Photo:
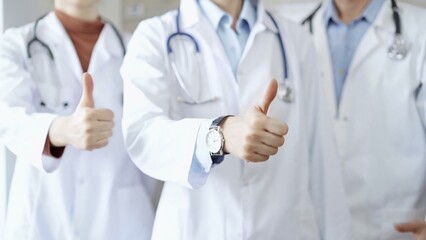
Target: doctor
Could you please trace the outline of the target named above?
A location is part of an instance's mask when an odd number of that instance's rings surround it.
[[[338,205],[343,199],[340,171],[331,150],[333,142],[329,138],[328,115],[323,107],[313,47],[308,37],[299,26],[267,14],[261,1],[237,0],[182,0],[179,9],[142,22],[133,36],[121,71],[124,79],[124,104],[123,127],[126,146],[135,164],[148,175],[166,182],[161,197],[154,225],[153,239],[215,240],[220,239],[290,239],[295,240],[346,239],[345,231],[336,231],[347,228],[348,213]]]
[[[0,40],[0,138],[17,157],[10,196],[6,227],[6,239],[41,239],[150,239],[154,214],[154,181],[143,175],[130,160],[124,147],[120,124],[122,112],[122,82],[119,72],[125,49],[121,35],[112,26],[99,17],[98,0],[55,0],[55,11],[26,26],[8,30]]]
[[[322,81],[326,88],[328,106],[333,118],[334,136],[338,144],[338,153],[343,172],[345,189],[347,196],[347,205],[351,212],[352,222],[351,239],[373,240],[382,239],[413,239],[410,234],[397,232],[412,232],[417,239],[426,239],[422,234],[425,228],[424,220],[426,213],[426,40],[426,32],[423,27],[426,23],[426,10],[394,0],[326,0],[316,14],[310,15],[313,20],[311,27],[319,54],[322,72]]]

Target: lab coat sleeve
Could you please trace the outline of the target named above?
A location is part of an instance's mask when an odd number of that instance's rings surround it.
[[[0,139],[8,148],[12,152],[16,155],[18,160],[26,160],[37,168],[47,172],[52,172],[59,166],[60,162],[58,159],[42,155],[51,123],[58,116],[54,114],[44,113],[38,113],[34,105],[34,93],[37,89],[31,76],[24,63],[25,52],[23,51],[26,45],[23,37],[21,37],[17,30],[9,30],[0,40]]]
[[[302,48],[305,52],[301,55],[303,56],[301,64],[304,70],[302,73],[303,79],[308,83],[310,83],[308,88],[310,93],[305,96],[311,96],[308,101],[309,103],[309,119],[310,157],[310,188],[318,224],[320,229],[321,239],[328,240],[349,239],[349,234],[350,222],[349,210],[346,206],[346,200],[340,166],[337,155],[336,145],[334,141],[331,114],[329,114],[325,99],[325,94],[317,66],[318,66],[317,58],[313,44],[310,40],[307,47]],[[303,39],[310,39],[308,35]]]
[[[124,82],[123,134],[127,149],[132,159],[138,168],[148,175],[159,180],[177,183],[190,188],[200,187],[207,179],[209,168],[204,165],[205,160],[197,161],[196,146],[200,127],[206,119],[185,118],[181,119],[172,119],[169,114],[172,91],[171,74],[168,65],[168,59],[165,47],[167,36],[163,31],[164,27],[162,21],[158,18],[152,18],[141,23],[131,39],[121,72]],[[210,158],[207,151],[203,156]]]

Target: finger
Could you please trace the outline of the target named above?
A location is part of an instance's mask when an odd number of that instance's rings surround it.
[[[285,142],[285,138],[283,136],[279,136],[275,134],[268,132],[263,132],[259,138],[262,143],[271,147],[279,147],[283,146]]]
[[[262,112],[266,115],[267,115],[270,105],[276,97],[278,89],[278,83],[275,79],[270,82],[268,87],[265,93],[262,104],[259,106]]]
[[[287,134],[288,132],[288,125],[282,121],[277,119],[272,118],[268,118],[265,125],[265,130],[278,136],[283,136]]]
[[[113,121],[97,121],[93,129],[94,131],[98,132],[109,131],[113,129],[115,124]]]
[[[108,145],[109,141],[109,139],[104,139],[99,141],[94,144],[94,149],[99,149],[104,147]]]
[[[264,155],[254,152],[252,153],[243,160],[245,160],[249,162],[263,162],[268,160],[269,158],[269,156]]]
[[[97,133],[94,137],[95,141],[98,142],[106,139],[107,141],[112,135],[113,133],[110,129],[109,131],[105,131]]]
[[[93,91],[94,87],[93,80],[90,74],[88,73],[84,73],[83,76],[82,83],[83,81],[82,88],[83,86],[82,95],[78,106],[80,107],[84,107],[93,108],[95,107],[93,95]]]
[[[96,120],[101,121],[113,121],[114,119],[114,114],[111,110],[107,109],[96,109],[94,113],[95,117]]]
[[[426,226],[426,224],[424,221],[414,220],[415,221],[410,221],[408,222],[395,224],[395,226],[394,226],[397,231],[404,233],[408,232],[415,233],[421,232]]]
[[[275,155],[278,151],[278,147],[272,147],[264,144],[260,144],[253,147],[252,150],[253,151],[258,154],[265,156],[270,156]]]

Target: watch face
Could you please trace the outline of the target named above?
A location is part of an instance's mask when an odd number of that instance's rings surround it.
[[[208,132],[206,139],[206,143],[208,148],[211,153],[217,153],[221,150],[222,146],[222,138],[219,132],[218,131],[213,129]]]

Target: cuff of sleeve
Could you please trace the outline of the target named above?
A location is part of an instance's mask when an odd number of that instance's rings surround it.
[[[43,155],[50,157],[51,157],[59,159],[63,155],[65,148],[66,147],[58,147],[52,146],[48,135],[46,139],[46,141],[43,152]]]
[[[52,172],[59,167],[59,163],[58,159],[46,156],[43,154],[46,146],[46,141],[50,127],[52,123],[58,116],[53,114],[35,114],[33,117],[33,124],[31,129],[35,130],[29,133],[28,137],[29,141],[28,140],[27,151],[21,155],[17,154],[18,158],[26,160],[31,163],[39,169],[49,173]]]

